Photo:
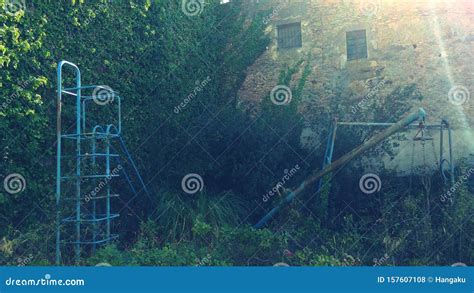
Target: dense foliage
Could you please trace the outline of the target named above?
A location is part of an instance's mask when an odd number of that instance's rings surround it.
[[[392,265],[449,264],[460,261],[470,263],[474,262],[474,246],[469,235],[474,231],[474,220],[469,216],[474,207],[474,199],[464,183],[452,201],[440,203],[439,198],[444,191],[437,177],[419,179],[402,193],[399,186],[408,186],[408,179],[383,174],[385,188],[371,199],[358,190],[358,179],[351,176],[358,165],[347,166],[340,172],[326,178],[322,196],[311,191],[283,211],[266,229],[256,230],[250,226],[282,198],[274,195],[268,202],[261,199],[289,169],[302,166],[284,187],[294,187],[314,170],[320,167],[324,146],[316,150],[303,149],[300,144],[300,136],[307,114],[299,107],[304,104],[304,89],[313,59],[310,55],[281,69],[278,84],[290,86],[293,93],[292,103],[276,108],[266,96],[259,105],[242,105],[237,97],[247,69],[266,49],[270,38],[265,32],[267,11],[249,15],[243,0],[221,6],[217,0],[207,3],[201,14],[191,17],[182,12],[181,1],[95,1],[45,0],[28,3],[26,9],[17,13],[0,12],[0,179],[12,173],[21,173],[28,184],[22,193],[9,194],[0,189],[0,264],[52,264],[54,259],[54,221],[56,98],[56,67],[59,60],[68,60],[80,66],[85,83],[109,85],[124,97],[123,124],[126,141],[153,195],[151,201],[143,197],[133,200],[122,216],[118,227],[120,240],[83,259],[83,264],[93,265],[105,262],[115,265],[272,265],[281,261],[291,265]],[[381,121],[392,110],[393,122],[406,112],[404,99],[420,99],[414,84],[395,89],[387,100],[393,103],[374,106],[373,119]],[[351,109],[342,107],[344,96],[341,92],[332,107],[310,106],[312,120],[326,126],[334,114],[344,117]],[[340,134],[344,143],[337,146],[334,156],[340,156],[369,137],[374,131],[360,132],[349,130]],[[204,178],[205,186],[202,192],[191,196],[182,192],[181,180],[187,173],[198,173]],[[386,143],[372,152],[390,153],[390,145]],[[351,209],[346,209],[349,202],[355,202]],[[132,197],[124,189],[124,198]],[[461,175],[466,169],[456,170]]]

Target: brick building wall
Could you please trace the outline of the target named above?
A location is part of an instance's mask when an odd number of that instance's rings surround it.
[[[243,101],[257,103],[277,85],[279,72],[287,64],[292,64],[302,59],[309,63],[312,69],[305,86],[302,103],[313,103],[324,109],[336,101],[351,112],[345,119],[356,121],[373,121],[371,105],[382,103],[389,93],[399,86],[415,84],[423,99],[406,101],[411,108],[424,107],[428,114],[428,122],[438,122],[443,118],[448,119],[455,130],[455,153],[458,158],[474,152],[474,116],[473,101],[469,99],[474,90],[473,60],[474,44],[474,0],[327,0],[249,0],[249,9],[269,9],[273,11],[263,20],[272,41],[267,49],[247,72],[247,77],[239,93],[239,98]],[[302,141],[312,141],[313,146],[323,141],[318,132],[318,117],[313,117],[312,125],[302,132]],[[398,159],[389,164],[405,169],[408,154],[402,144]],[[395,122],[398,118],[387,113],[386,121]],[[335,95],[345,98],[341,102]],[[311,59],[306,58],[311,52]],[[311,140],[304,136],[312,136]]]

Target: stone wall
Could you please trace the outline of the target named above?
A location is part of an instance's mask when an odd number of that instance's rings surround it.
[[[474,0],[367,0],[363,1],[349,0],[332,1],[310,0],[252,0],[249,9],[274,9],[264,21],[273,40],[265,52],[248,71],[246,80],[239,93],[240,100],[257,103],[277,85],[279,72],[285,64],[293,64],[301,59],[311,62],[312,71],[308,79],[303,95],[305,101],[329,112],[336,112],[339,107],[350,111],[343,119],[354,121],[371,121],[375,118],[372,107],[386,103],[408,103],[411,108],[423,107],[428,113],[428,122],[437,123],[443,118],[447,118],[455,129],[456,156],[461,157],[474,152],[474,116],[473,101],[467,100],[474,91],[473,57],[474,47]],[[278,24],[301,22],[302,38],[302,48],[278,49],[276,37]],[[348,61],[346,50],[346,32],[361,29],[366,30],[368,50],[368,58]],[[404,87],[415,84],[421,99],[411,99],[407,101],[387,101],[388,94],[398,87]],[[322,123],[309,110],[306,114],[314,124],[313,129],[303,131],[318,136],[317,125]],[[395,122],[400,117],[396,111],[385,111],[383,122]],[[405,168],[402,161],[407,161],[401,146],[396,168]],[[320,136],[312,141],[323,141]]]

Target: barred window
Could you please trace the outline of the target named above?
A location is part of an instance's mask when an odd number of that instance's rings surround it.
[[[366,30],[358,30],[356,31],[351,31],[346,33],[347,56],[347,60],[349,61],[351,60],[364,59],[368,58],[366,33]]]
[[[288,24],[278,25],[277,29],[278,49],[293,48],[297,48],[302,46],[301,23],[301,22]]]

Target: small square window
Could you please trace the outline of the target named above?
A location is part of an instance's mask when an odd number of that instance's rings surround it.
[[[278,49],[293,48],[297,48],[302,46],[301,23],[301,22],[281,25],[278,25],[277,29]]]
[[[358,30],[356,31],[351,31],[346,33],[347,56],[347,60],[349,61],[351,60],[364,59],[368,58],[366,33],[366,30]]]

